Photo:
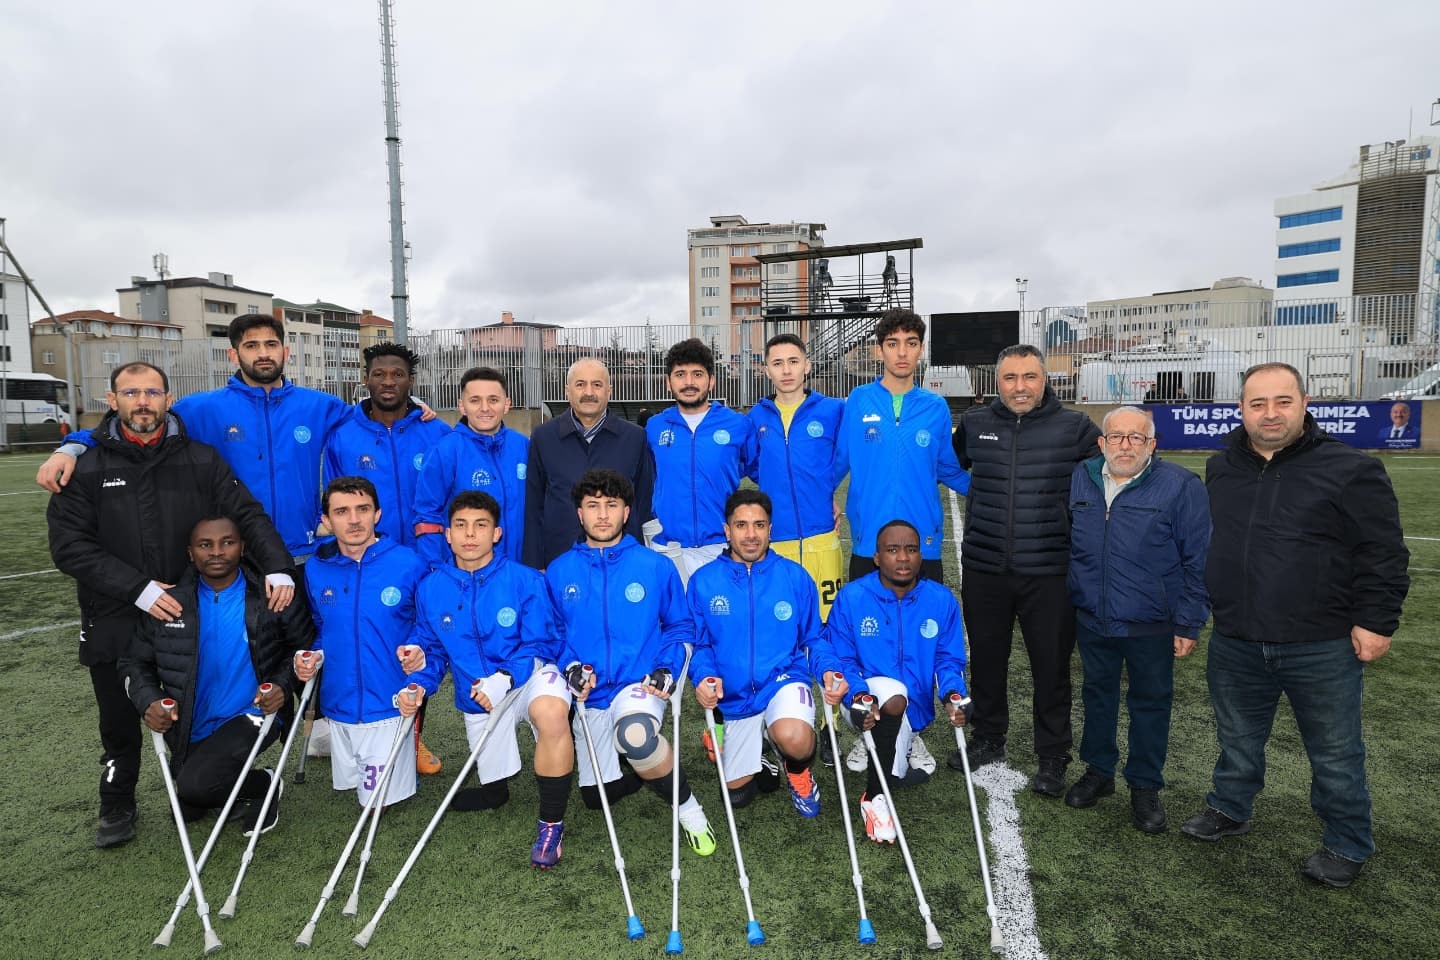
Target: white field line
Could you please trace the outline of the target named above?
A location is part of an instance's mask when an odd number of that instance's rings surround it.
[[[24,629],[0,635],[0,642],[17,639],[29,635],[70,628],[79,626],[81,621],[69,621]]]
[[[0,575],[0,580],[7,580],[24,578],[54,573],[59,571],[55,568],[21,573],[4,575]]]
[[[1440,542],[1440,537],[1407,536],[1403,539],[1409,540],[1427,542]]]
[[[1046,960],[1046,955],[1039,939],[1033,889],[1030,883],[1028,861],[1019,827],[1019,812],[1013,795],[1027,786],[1027,778],[1004,763],[994,763],[973,772],[972,781],[986,793],[986,818],[990,827],[991,862],[998,920],[1005,942],[1005,956],[1010,960]],[[955,561],[959,571],[962,553],[959,497],[953,490],[949,490]]]
[[[48,495],[48,491],[41,489],[30,490],[0,493],[0,496],[13,496],[39,494],[44,494]]]

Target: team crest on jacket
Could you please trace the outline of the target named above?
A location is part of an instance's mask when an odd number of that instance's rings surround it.
[[[326,586],[320,593],[319,602],[326,605],[333,604],[336,600],[336,593],[333,587]]]
[[[312,432],[308,426],[300,425],[295,428],[293,432],[294,439],[301,444],[306,444],[312,439]]]
[[[922,448],[928,447],[931,443],[932,437],[928,430],[922,429],[915,434],[915,441],[917,445]]]
[[[659,433],[657,440],[657,444],[662,447],[668,447],[673,445],[675,441],[675,435],[672,429],[667,428]]]
[[[638,582],[631,581],[625,588],[624,595],[627,600],[632,603],[638,603],[643,600],[646,594],[644,586]]]
[[[487,486],[491,485],[493,481],[491,474],[483,468],[473,471],[471,478],[471,483],[472,487]]]
[[[818,438],[824,435],[824,425],[817,420],[811,420],[806,426],[806,433],[813,438]]]
[[[401,591],[397,588],[393,586],[388,586],[381,591],[380,596],[381,602],[388,607],[395,607],[400,603],[402,596]]]
[[[421,470],[424,462],[424,453],[416,453],[412,459],[414,469],[418,471]]]
[[[927,618],[920,624],[920,632],[921,636],[927,639],[934,639],[938,634],[938,624],[936,620],[932,618]]]
[[[876,617],[867,615],[861,619],[859,627],[859,635],[862,637],[879,637],[879,623]]]
[[[726,595],[717,595],[710,600],[709,607],[711,615],[729,615],[731,612],[730,604]]]
[[[446,632],[452,632],[454,629],[454,621],[451,615],[445,614],[440,618],[439,626],[440,630]]]
[[[496,621],[499,626],[506,628],[513,626],[516,621],[517,615],[514,608],[507,606],[501,608],[496,615]]]
[[[375,458],[368,454],[363,454],[358,458],[357,467],[360,470],[376,470],[377,466]]]
[[[731,437],[729,431],[722,428],[714,431],[712,437],[713,441],[718,445],[725,445],[729,444]]]
[[[773,612],[776,619],[780,621],[788,621],[793,615],[793,609],[791,604],[784,600],[780,600],[774,605]]]
[[[226,426],[224,430],[224,437],[227,442],[240,442],[245,440],[245,432],[241,425],[233,423]]]
[[[520,480],[525,480],[527,475],[527,463],[521,462],[516,464],[516,477]]]
[[[882,439],[878,428],[872,425],[866,429],[864,436],[864,442],[878,442]]]
[[[579,600],[580,596],[580,589],[578,584],[570,583],[563,588],[562,595],[565,602],[575,602]]]

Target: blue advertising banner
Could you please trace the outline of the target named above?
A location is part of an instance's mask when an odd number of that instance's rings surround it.
[[[1403,450],[1419,448],[1422,404],[1405,401],[1339,402],[1316,401],[1313,397],[1308,410],[1321,427],[1341,441],[1358,448]],[[1151,404],[1144,406],[1155,418],[1159,450],[1211,450],[1223,447],[1226,436],[1241,423],[1240,410],[1235,404]]]

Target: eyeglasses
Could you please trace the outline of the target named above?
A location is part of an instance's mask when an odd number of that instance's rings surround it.
[[[151,400],[156,400],[162,398],[166,395],[166,391],[162,389],[150,388],[141,389],[139,388],[127,388],[116,392],[118,396],[128,400],[134,400],[144,397]]]
[[[1131,446],[1141,446],[1155,439],[1139,433],[1111,433],[1105,435],[1105,439],[1108,444],[1114,446],[1119,446],[1127,440]]]

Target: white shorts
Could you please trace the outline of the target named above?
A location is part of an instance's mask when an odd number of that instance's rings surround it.
[[[793,682],[781,686],[772,698],[763,713],[737,719],[726,719],[724,724],[722,756],[727,779],[732,781],[757,773],[761,768],[761,755],[763,747],[763,731],[780,719],[794,719],[804,722],[813,728],[815,724],[815,704],[811,686],[804,682]],[[719,704],[723,712],[724,700]]]
[[[649,692],[638,682],[621,689],[606,710],[589,709],[585,711],[603,781],[608,783],[622,777],[620,758],[614,743],[614,730],[621,717],[632,714],[646,714],[655,718],[663,731],[663,722],[670,702]],[[589,754],[584,744],[584,729],[581,725],[581,711],[577,705],[572,727],[576,743],[576,761],[579,786],[594,786],[596,781]]]
[[[522,764],[515,730],[519,723],[529,723],[530,706],[537,697],[552,697],[562,700],[568,709],[572,697],[563,676],[554,664],[537,666],[501,724],[487,739],[484,747],[476,762],[476,773],[482,785],[509,777],[519,772]],[[488,725],[493,714],[487,712],[478,714],[462,713],[469,747],[472,752],[481,735]],[[532,735],[536,731],[531,723]]]
[[[332,786],[337,790],[356,790],[359,804],[366,805],[384,773],[384,765],[403,721],[398,717],[365,723],[352,724],[331,720],[331,755]],[[396,760],[397,766],[389,780],[383,802],[387,806],[415,795],[417,784],[415,739],[412,733],[405,737]]]
[[[704,546],[684,547],[675,542],[665,544],[652,544],[651,548],[669,558],[677,568],[683,586],[688,587],[688,581],[695,571],[719,557],[725,548],[725,544],[716,544]]]
[[[908,756],[910,746],[914,733],[906,716],[902,715],[900,729],[896,742],[896,752],[891,774],[892,778],[901,778],[909,771]],[[878,676],[865,679],[870,692],[876,699],[878,704],[882,705],[891,698],[899,696],[909,700],[909,694],[904,684],[889,677]],[[848,710],[843,711],[853,727],[854,723]]]

